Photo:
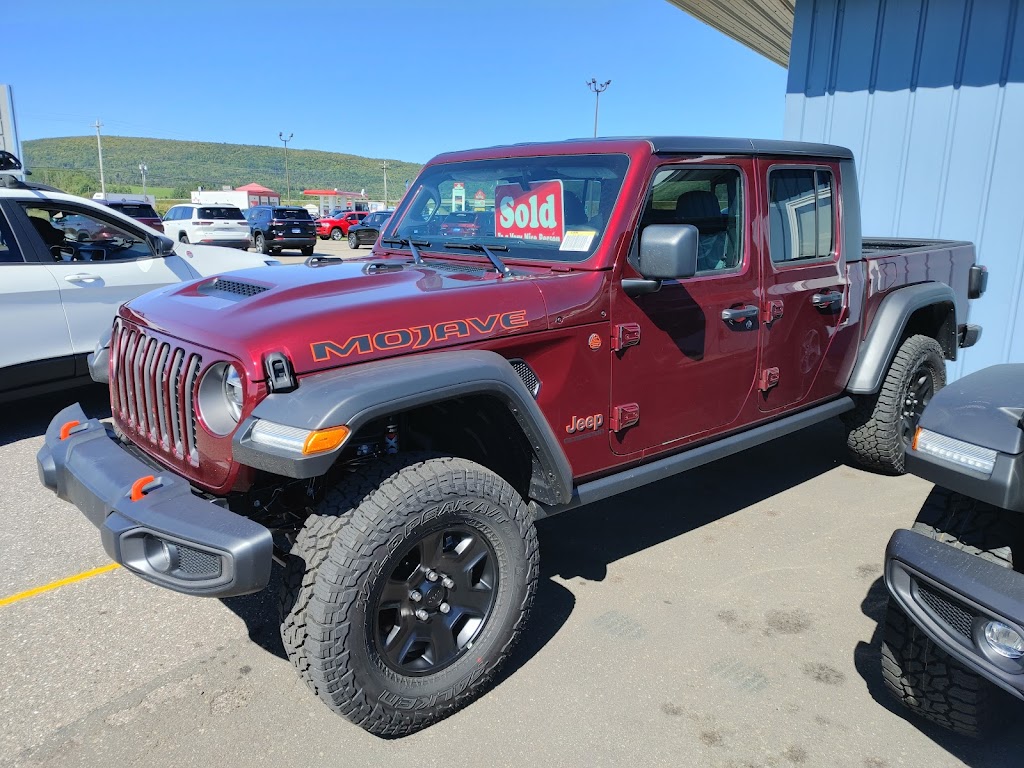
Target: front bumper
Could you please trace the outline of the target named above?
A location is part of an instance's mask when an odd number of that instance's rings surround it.
[[[940,647],[969,668],[1018,697],[1024,700],[1024,660],[1011,660],[995,652],[984,638],[984,625],[991,620],[998,620],[1024,634],[1024,575],[990,562],[914,531],[898,530],[893,535],[886,550],[885,581],[889,592],[913,623]]]
[[[44,444],[36,456],[40,481],[61,498],[75,505],[100,531],[101,541],[110,558],[150,582],[193,596],[226,597],[259,591],[267,585],[271,571],[273,543],[269,529],[194,494],[189,482],[169,471],[151,467],[125,450],[97,419],[88,419],[77,402],[58,413],[48,426]],[[133,493],[133,485],[149,475],[154,479],[143,487],[143,494]],[[70,422],[80,423],[62,440],[61,428]]]

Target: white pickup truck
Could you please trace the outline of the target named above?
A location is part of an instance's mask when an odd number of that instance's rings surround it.
[[[86,358],[112,323],[119,305],[158,287],[233,270],[280,263],[269,257],[226,248],[176,243],[153,229],[102,204],[23,181],[17,174],[0,174],[0,403],[91,382]]]

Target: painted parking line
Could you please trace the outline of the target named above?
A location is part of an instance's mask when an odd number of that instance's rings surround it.
[[[36,596],[63,586],[85,580],[111,571],[120,567],[119,563],[112,563],[86,571],[34,588],[0,599],[0,608],[11,604]]]

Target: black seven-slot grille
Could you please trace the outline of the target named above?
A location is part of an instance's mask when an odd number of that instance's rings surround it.
[[[130,430],[163,452],[198,467],[199,457],[196,442],[196,415],[195,401],[196,385],[202,362],[200,355],[186,350],[170,342],[157,339],[148,332],[127,327],[119,320],[115,323],[111,343],[111,404],[120,427]]]

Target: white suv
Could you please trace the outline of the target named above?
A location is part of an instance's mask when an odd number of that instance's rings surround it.
[[[0,403],[91,381],[86,357],[110,328],[118,306],[152,289],[236,269],[279,264],[272,258],[215,247],[177,243],[155,230],[100,203],[20,181],[12,175],[0,175]]]
[[[248,223],[240,208],[228,205],[180,204],[169,209],[163,219],[164,232],[169,237],[183,243],[198,243],[245,249],[251,246],[252,242]]]

